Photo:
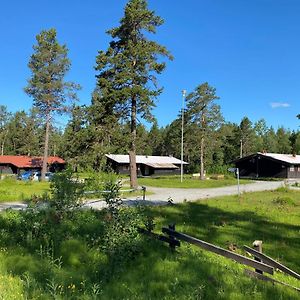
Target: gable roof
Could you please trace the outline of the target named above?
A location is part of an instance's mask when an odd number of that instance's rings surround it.
[[[141,164],[143,164],[157,168],[176,168],[175,164],[176,165],[180,165],[182,161],[174,157],[166,156],[148,156],[136,155],[136,163]],[[129,164],[129,155],[111,154],[106,154],[106,157],[118,163],[123,164]],[[189,164],[188,163],[183,161],[184,166],[185,165]]]
[[[246,160],[252,157],[258,156],[263,156],[269,159],[279,161],[286,164],[291,165],[296,165],[300,164],[300,155],[286,154],[272,153],[268,153],[258,152],[253,154],[234,160],[233,162],[235,163],[241,161]]]
[[[19,168],[38,168],[42,167],[42,163],[43,159],[42,157],[19,156],[15,156],[5,155],[1,156],[0,154],[0,164],[11,164]],[[55,156],[49,156],[47,161],[48,165],[56,163],[61,164],[65,164],[65,162],[62,158]]]
[[[287,154],[269,153],[263,153],[260,152],[256,153],[270,158],[284,162],[290,164],[300,164],[300,155]]]

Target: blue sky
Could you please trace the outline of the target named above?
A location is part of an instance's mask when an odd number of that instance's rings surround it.
[[[247,116],[254,122],[264,117],[268,125],[276,128],[280,126],[298,130],[300,121],[295,117],[300,111],[300,0],[185,0],[149,0],[149,7],[166,20],[153,38],[168,47],[175,59],[167,64],[167,69],[159,78],[160,85],[164,86],[164,91],[158,100],[155,112],[159,125],[164,126],[176,118],[181,107],[182,99],[181,90],[191,91],[199,84],[206,81],[216,88],[223,115],[227,121],[239,123],[243,116]],[[0,23],[1,44],[0,49],[0,104],[6,105],[11,112],[22,109],[29,110],[33,101],[23,91],[30,74],[27,65],[36,36],[42,29],[57,28],[59,42],[67,44],[72,66],[67,78],[80,84],[83,89],[79,92],[80,104],[89,104],[92,90],[95,86],[95,59],[98,50],[107,48],[110,37],[105,34],[106,30],[117,25],[123,14],[123,8],[126,2],[122,0],[101,1],[97,0],[65,0],[21,1],[12,0],[1,2]]]

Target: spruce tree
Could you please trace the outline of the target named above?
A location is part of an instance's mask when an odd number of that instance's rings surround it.
[[[26,93],[33,98],[33,104],[45,122],[45,130],[44,149],[41,180],[44,180],[47,169],[49,134],[52,120],[54,114],[61,114],[66,112],[69,108],[66,101],[76,99],[76,89],[79,89],[79,86],[71,82],[66,82],[64,78],[70,68],[70,61],[67,56],[68,50],[66,46],[58,43],[55,29],[48,30],[44,30],[36,36],[37,44],[33,46],[34,52],[31,56],[28,65],[32,73],[25,90]]]
[[[148,9],[147,0],[130,0],[125,7],[124,17],[120,21],[120,25],[106,32],[113,38],[106,51],[99,51],[96,61],[97,79],[97,84],[108,106],[113,106],[115,114],[121,119],[129,119],[131,124],[129,153],[130,163],[130,179],[131,187],[136,188],[137,184],[136,156],[137,118],[138,116],[148,121],[153,121],[154,118],[151,110],[155,105],[155,99],[161,94],[162,89],[157,86],[156,75],[161,73],[165,68],[165,63],[161,61],[162,56],[173,59],[167,49],[154,41],[148,39],[149,33],[156,34],[156,28],[163,24],[163,20],[152,11]]]

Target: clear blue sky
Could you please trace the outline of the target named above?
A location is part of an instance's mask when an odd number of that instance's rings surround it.
[[[157,107],[154,111],[160,125],[164,126],[175,119],[181,107],[181,90],[191,91],[199,84],[206,81],[217,89],[217,93],[220,97],[219,103],[226,121],[239,122],[246,114],[253,122],[264,117],[268,124],[276,128],[281,125],[291,129],[299,129],[300,121],[295,117],[300,111],[300,1],[296,0],[185,0],[149,0],[149,7],[165,20],[165,24],[158,29],[158,33],[153,38],[167,47],[175,57],[174,61],[168,63],[167,69],[159,79],[160,84],[164,87],[164,92],[158,100]],[[36,36],[42,29],[57,28],[59,42],[67,44],[72,65],[68,78],[80,84],[84,88],[79,92],[80,104],[90,104],[91,93],[95,86],[95,59],[98,50],[107,48],[110,38],[105,34],[106,30],[117,25],[123,14],[124,0],[101,1],[97,0],[59,0],[33,0],[21,1],[12,0],[1,2],[0,23],[1,40],[0,51],[0,104],[6,105],[11,112],[22,109],[29,110],[33,101],[22,91],[30,74],[27,65]]]

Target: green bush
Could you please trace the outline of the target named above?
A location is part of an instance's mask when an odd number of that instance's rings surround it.
[[[294,201],[294,200],[289,197],[285,196],[278,196],[280,197],[276,197],[273,201],[272,199],[272,203],[278,205],[282,206],[289,205],[294,206],[296,205]]]
[[[70,212],[75,209],[80,207],[82,205],[82,201],[84,193],[84,187],[83,183],[79,179],[79,178],[74,176],[74,172],[70,169],[65,170],[65,171],[55,174],[51,182],[50,188],[51,198],[50,207],[54,208],[57,212],[61,214],[61,218],[65,214]]]

